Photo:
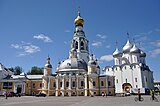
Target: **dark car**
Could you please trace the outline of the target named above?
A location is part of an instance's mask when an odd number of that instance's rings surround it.
[[[46,97],[46,94],[42,93],[38,93],[40,94],[36,94],[36,97]]]
[[[13,97],[21,97],[21,96],[20,92],[19,94],[13,92],[9,92],[11,93]]]

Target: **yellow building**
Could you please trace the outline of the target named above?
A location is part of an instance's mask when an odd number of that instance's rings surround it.
[[[50,63],[50,58],[48,55],[47,61],[44,67],[44,74],[42,75],[25,75],[25,74],[17,76],[12,76],[12,78],[0,81],[1,83],[1,90],[7,90],[15,92],[19,92],[25,95],[34,95],[40,92],[44,93],[48,96],[96,96],[104,94],[109,95],[114,95],[115,93],[114,77],[113,76],[101,75],[100,72],[100,68],[96,59],[95,55],[89,53],[88,45],[88,41],[85,36],[85,34],[83,30],[84,21],[80,14],[80,10],[78,10],[78,15],[76,19],[74,20],[75,28],[76,28],[71,43],[71,48],[69,54],[69,58],[64,61],[58,63],[55,74],[52,74],[52,66]]]
[[[88,41],[85,36],[85,34],[83,30],[84,21],[80,14],[80,10],[78,10],[78,15],[76,19],[74,20],[75,28],[76,28],[74,34],[73,38],[71,42],[71,48],[69,54],[69,58],[62,62],[59,62],[57,67],[56,70],[56,75],[54,76],[51,75],[52,66],[50,63],[50,59],[48,56],[47,62],[44,69],[43,83],[42,92],[48,95],[63,96],[87,96],[100,95],[104,93],[108,95],[114,95],[115,91],[114,84],[114,76],[100,75],[100,68],[98,64],[97,60],[93,54],[89,55],[88,42]]]

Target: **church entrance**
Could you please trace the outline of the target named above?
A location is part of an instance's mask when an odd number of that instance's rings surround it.
[[[132,87],[130,83],[125,83],[121,86],[123,87],[123,92],[126,93],[130,93]]]

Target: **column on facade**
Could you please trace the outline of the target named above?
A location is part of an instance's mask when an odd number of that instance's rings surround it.
[[[106,90],[106,95],[110,94],[109,93],[109,89],[108,82],[109,77],[107,75],[106,82],[106,88],[107,92]]]
[[[69,96],[71,96],[71,87],[72,79],[70,75],[69,78],[69,89],[70,91],[68,93]]]
[[[87,74],[84,75],[85,87],[85,96],[88,96],[88,80],[87,76],[88,78]]]
[[[64,93],[65,88],[64,90],[65,86],[65,77],[63,77],[62,80],[62,96],[66,95]]]
[[[78,97],[79,92],[78,94],[79,82],[78,84],[79,78],[77,74],[76,79],[76,94]]]
[[[59,94],[59,78],[57,76],[56,81],[56,96],[60,95]]]
[[[48,91],[48,97],[50,94],[50,76],[48,76],[48,89],[47,87]]]

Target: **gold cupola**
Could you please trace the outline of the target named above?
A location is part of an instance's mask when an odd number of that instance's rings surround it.
[[[80,16],[80,8],[78,8],[78,15],[76,19],[74,21],[75,26],[83,26],[84,22],[83,18]]]

